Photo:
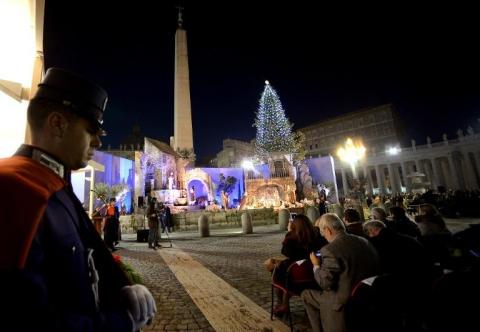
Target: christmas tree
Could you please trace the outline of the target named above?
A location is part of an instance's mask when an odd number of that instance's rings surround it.
[[[277,94],[267,80],[260,100],[259,106],[254,125],[257,129],[255,148],[257,156],[261,158],[267,157],[269,153],[276,152],[280,152],[290,154],[298,152],[299,147],[297,143],[296,134],[292,133],[292,125],[286,116],[280,100]]]

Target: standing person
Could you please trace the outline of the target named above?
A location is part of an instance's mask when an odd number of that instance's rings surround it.
[[[158,205],[157,211],[159,219],[159,225],[161,228],[162,233],[164,233],[166,228],[165,208],[165,206],[163,202],[160,202]],[[168,232],[168,229],[167,230]]]
[[[321,259],[313,253],[310,254],[310,259],[314,267],[314,276],[321,290],[306,289],[301,294],[312,328],[314,332],[346,331],[345,306],[353,288],[358,282],[368,277],[378,274],[380,270],[379,257],[374,247],[364,238],[346,233],[345,225],[337,215],[332,213],[326,213],[316,220],[316,225],[320,230],[321,234],[329,243],[320,249]]]
[[[114,251],[116,250],[115,245],[118,244],[119,236],[119,211],[116,205],[116,198],[110,198],[109,203],[106,210],[106,220],[104,228],[104,240],[108,248]]]
[[[173,174],[174,176],[173,172],[171,172],[169,177],[168,178],[168,189],[171,190],[174,188],[174,178]]]
[[[108,96],[102,88],[72,73],[56,68],[51,68],[47,72],[28,108],[27,117],[31,132],[31,145],[22,145],[12,157],[0,160],[0,218],[0,282],[4,286],[0,300],[0,319],[3,331],[134,331],[141,329],[153,316],[156,310],[154,299],[146,287],[139,285],[130,285],[128,279],[113,258],[73,191],[70,181],[71,170],[85,167],[101,144],[100,136],[104,134],[101,122]],[[26,201],[30,202],[28,208],[20,208]]]
[[[168,229],[168,232],[172,232],[173,230],[173,223],[171,211],[168,205],[165,205],[165,224]],[[208,201],[205,202],[208,203]]]
[[[157,200],[156,197],[153,197],[150,202],[147,212],[148,224],[149,228],[148,243],[148,247],[155,250],[160,247],[159,242],[159,219],[160,217],[156,207]]]
[[[324,189],[322,189],[319,194],[319,196],[318,207],[320,216],[326,213],[327,213],[327,198],[326,193]]]
[[[229,200],[228,195],[223,189],[221,192],[222,207],[223,205],[224,210],[227,210],[228,208],[228,204]]]
[[[195,188],[193,185],[190,189],[190,199],[191,205],[195,205],[195,199],[196,201],[195,192]]]

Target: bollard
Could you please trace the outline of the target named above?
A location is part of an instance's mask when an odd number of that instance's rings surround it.
[[[198,220],[198,224],[199,234],[200,237],[209,237],[209,231],[208,216],[206,215],[201,215]]]
[[[252,218],[252,217],[249,212],[244,212],[241,216],[242,229],[242,233],[245,234],[249,234],[253,233]]]
[[[285,231],[287,230],[288,224],[290,217],[290,211],[287,209],[281,208],[283,209],[280,209],[278,214],[279,224],[279,229]]]
[[[315,225],[316,220],[320,217],[320,214],[318,208],[313,206],[308,206],[307,209],[306,214],[307,216],[310,220],[313,226],[314,225]]]
[[[341,219],[343,219],[344,214],[343,211],[344,211],[343,207],[339,204],[334,204],[334,213],[338,215],[337,216]]]

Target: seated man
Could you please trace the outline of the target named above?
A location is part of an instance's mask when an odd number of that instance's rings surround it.
[[[347,233],[357,235],[363,237],[365,237],[362,224],[361,217],[358,211],[354,209],[350,208],[344,210],[344,221],[346,228]]]
[[[314,276],[321,290],[315,290],[309,289],[302,292],[301,296],[314,332],[346,331],[345,313],[344,309],[353,287],[360,281],[368,277],[378,274],[380,268],[378,255],[375,249],[366,239],[347,233],[343,222],[336,214],[328,213],[323,215],[316,221],[316,225],[320,230],[321,235],[325,237],[329,243],[320,250],[321,258],[317,257],[314,253],[310,253],[310,259],[314,267]]]

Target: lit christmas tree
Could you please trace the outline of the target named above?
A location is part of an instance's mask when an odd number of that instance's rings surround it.
[[[298,145],[296,141],[296,135],[292,133],[292,128],[293,124],[290,123],[286,116],[280,100],[276,92],[271,86],[267,80],[260,101],[259,106],[254,125],[257,129],[255,148],[257,156],[261,158],[267,157],[269,153],[276,152],[281,152],[289,154],[295,153],[298,149]]]

